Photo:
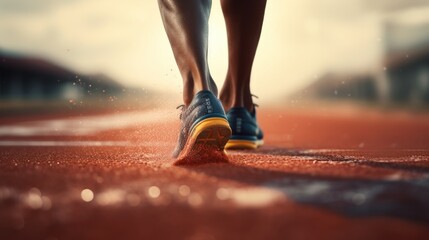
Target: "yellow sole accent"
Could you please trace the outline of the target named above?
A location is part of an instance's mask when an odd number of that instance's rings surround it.
[[[190,137],[193,138],[197,139],[199,135],[207,129],[212,127],[219,128],[223,128],[230,132],[228,138],[229,139],[230,134],[231,136],[232,131],[227,120],[226,119],[214,117],[215,118],[211,118],[205,119],[198,123],[193,129],[191,133]]]
[[[242,140],[234,139],[230,139],[226,145],[225,148],[228,149],[255,149],[262,145],[263,145],[263,140],[254,141],[248,140]]]
[[[246,140],[229,140],[225,147],[227,149],[255,149],[258,147],[257,145],[254,141]]]

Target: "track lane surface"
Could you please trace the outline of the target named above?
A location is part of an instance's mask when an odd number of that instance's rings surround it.
[[[429,116],[424,114],[416,115],[398,112],[378,112],[359,109],[346,111],[328,110],[268,109],[259,113],[260,122],[266,134],[266,146],[255,151],[229,151],[230,164],[212,164],[190,167],[173,167],[170,154],[176,140],[178,124],[177,113],[173,111],[153,110],[142,112],[80,116],[38,118],[34,121],[1,121],[0,130],[0,239],[119,239],[145,238],[206,239],[425,239],[429,236],[429,130]]]

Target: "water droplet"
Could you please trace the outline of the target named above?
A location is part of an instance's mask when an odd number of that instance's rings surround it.
[[[188,203],[192,206],[200,206],[202,204],[203,200],[200,194],[196,193],[193,193],[189,195],[188,199]]]
[[[33,208],[34,209],[38,209],[42,207],[43,206],[43,202],[41,197],[41,193],[39,189],[35,188],[31,188],[29,192],[26,201],[29,207]]]
[[[124,201],[126,193],[122,190],[118,189],[110,189],[108,190],[107,190],[98,194],[97,197],[97,203],[104,206],[109,205],[113,205],[118,204]]]
[[[89,189],[85,189],[81,191],[81,197],[83,201],[87,202],[91,202],[94,198],[94,194],[92,190]]]
[[[148,189],[148,193],[151,198],[157,198],[159,197],[161,192],[159,188],[156,186],[152,186]]]
[[[186,185],[181,185],[179,188],[179,193],[180,195],[185,197],[189,195],[190,193],[190,187]]]
[[[219,188],[216,192],[216,195],[218,199],[222,200],[226,200],[229,196],[229,191],[227,189],[223,188]]]
[[[35,194],[41,196],[41,191],[37,188],[31,188],[29,192],[31,193],[29,194]]]

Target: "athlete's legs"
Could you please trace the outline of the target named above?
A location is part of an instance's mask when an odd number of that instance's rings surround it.
[[[160,10],[164,25],[178,66],[183,79],[184,88],[183,95],[185,105],[189,105],[196,93],[202,90],[211,90],[217,97],[217,89],[215,83],[211,78],[207,62],[208,38],[208,20],[211,8],[211,0],[158,0]]]
[[[228,37],[228,48],[229,54],[228,69],[225,82],[221,90],[220,97],[226,111],[233,107],[244,107],[250,111],[253,111],[253,103],[250,88],[250,78],[253,62],[261,32],[265,9],[266,4],[266,0],[221,0],[221,3],[226,25]]]

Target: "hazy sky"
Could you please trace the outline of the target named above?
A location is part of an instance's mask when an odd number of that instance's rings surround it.
[[[157,89],[166,89],[172,91],[181,91],[181,80],[166,36],[162,25],[156,0],[129,0],[125,1],[105,0],[0,0],[0,48],[43,56],[80,71],[87,72],[103,72],[126,84]],[[326,71],[335,70],[367,70],[379,62],[381,54],[381,36],[380,13],[365,6],[364,1],[356,0],[270,0],[267,5],[265,22],[252,77],[252,91],[263,99],[273,99],[284,96],[308,84]],[[210,21],[209,62],[212,74],[217,82],[221,84],[225,75],[227,54],[225,29],[219,2],[214,0]]]

